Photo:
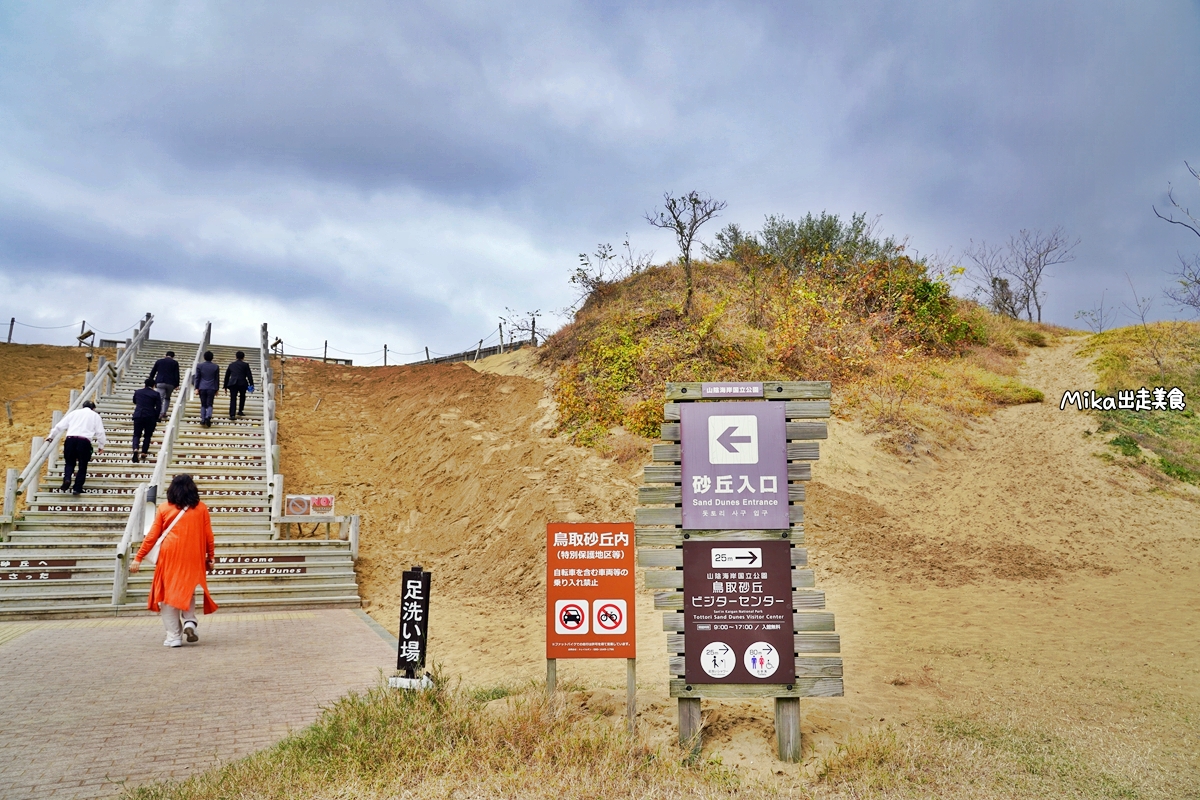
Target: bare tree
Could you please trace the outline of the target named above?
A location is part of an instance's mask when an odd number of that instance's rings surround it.
[[[1156,324],[1150,322],[1150,314],[1153,302],[1152,298],[1139,296],[1133,283],[1127,273],[1126,277],[1133,296],[1133,304],[1123,304],[1127,312],[1136,319],[1141,333],[1141,340],[1139,344],[1144,355],[1155,363],[1160,381],[1166,376],[1169,367],[1168,360],[1176,348],[1176,344],[1181,333],[1181,323],[1177,321],[1162,321]]]
[[[1164,291],[1168,298],[1181,308],[1189,308],[1195,313],[1200,313],[1200,254],[1189,259],[1180,254],[1180,268],[1171,274],[1179,285],[1178,289],[1172,288]],[[1152,207],[1156,216],[1166,221],[1183,227],[1200,237],[1200,220],[1194,215],[1174,197],[1173,188],[1169,183],[1168,197],[1175,210],[1165,215],[1159,212],[1156,207]],[[1200,183],[1200,173],[1185,161],[1185,165],[1192,176]],[[1182,215],[1183,219],[1176,218],[1176,213]]]
[[[622,245],[623,251],[617,252],[611,244],[599,243],[594,254],[579,253],[579,265],[568,280],[577,287],[578,295],[575,302],[563,311],[569,314],[584,306],[592,297],[601,295],[610,287],[627,277],[642,272],[652,264],[654,253],[650,251],[645,253],[633,250],[627,233]]]
[[[995,313],[1015,319],[1019,318],[1021,309],[1027,305],[1019,287],[1015,294],[1010,283],[1007,261],[999,246],[989,246],[985,241],[977,245],[972,241],[965,254],[974,262],[976,287],[974,295],[983,295],[987,306]]]
[[[997,247],[989,247],[984,241],[967,249],[967,255],[975,262],[980,288],[988,297],[988,304],[996,312],[1018,319],[1022,310],[1029,321],[1033,321],[1035,309],[1037,321],[1041,323],[1044,294],[1042,287],[1050,267],[1074,260],[1073,250],[1081,241],[1077,238],[1072,242],[1060,225],[1047,233],[1037,230],[1022,229],[1018,234],[1011,236],[1004,251]]]
[[[526,340],[536,347],[538,334],[537,327],[537,319],[543,315],[540,309],[527,312],[520,312],[510,307],[506,307],[507,316],[500,316],[500,322],[509,327],[511,344],[521,340],[517,338],[525,334],[530,338]]]
[[[683,310],[684,317],[690,316],[694,285],[690,255],[698,229],[706,222],[717,216],[727,205],[724,201],[718,201],[705,194],[694,191],[676,198],[668,192],[664,194],[664,209],[646,213],[645,218],[651,225],[674,232],[680,249],[680,261],[684,270],[686,292]]]
[[[1105,304],[1105,298],[1106,290],[1103,290],[1099,303],[1088,310],[1080,310],[1075,313],[1075,319],[1084,319],[1085,323],[1095,334],[1102,334],[1115,320],[1117,312],[1116,308]]]
[[[1009,258],[1011,270],[1022,286],[1027,318],[1033,322],[1032,305],[1036,310],[1038,323],[1042,318],[1042,301],[1046,297],[1041,288],[1049,267],[1075,260],[1072,250],[1081,242],[1079,238],[1071,243],[1060,225],[1049,232],[1022,230],[1009,240]]]
[[[1196,255],[1189,260],[1180,255],[1180,268],[1171,273],[1178,284],[1178,288],[1170,288],[1165,291],[1166,296],[1174,303],[1181,308],[1189,308],[1195,313],[1200,313],[1200,255]]]

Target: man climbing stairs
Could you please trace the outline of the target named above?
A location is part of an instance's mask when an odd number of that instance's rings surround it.
[[[132,393],[142,386],[155,360],[173,349],[184,371],[202,351],[198,345],[145,339],[110,393],[98,396],[97,407],[107,430],[108,445],[91,459],[84,493],[78,497],[61,491],[62,462],[53,456],[40,479],[33,479],[27,493],[25,512],[14,520],[8,541],[0,542],[0,619],[8,618],[143,613],[153,570],[149,565],[128,579],[122,592],[113,589],[129,561],[116,557],[133,505],[138,485],[162,481],[157,500],[162,501],[172,476],[184,472],[192,475],[212,516],[217,564],[208,578],[211,595],[224,608],[360,606],[350,542],[338,540],[280,540],[273,537],[271,485],[268,478],[271,421],[265,407],[259,348],[206,345],[223,371],[241,349],[254,372],[258,390],[246,397],[245,416],[230,421],[225,393],[218,395],[212,427],[201,426],[199,396],[180,387],[172,401],[172,407],[183,401],[170,447],[162,447],[170,423],[160,423],[152,440],[149,459],[132,463]],[[155,470],[162,456],[169,458],[164,469]],[[132,544],[134,551],[144,532],[138,530]],[[147,525],[154,511],[146,508]]]

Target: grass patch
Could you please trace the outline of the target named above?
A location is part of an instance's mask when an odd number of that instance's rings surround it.
[[[468,693],[468,697],[473,701],[477,703],[485,703],[509,697],[517,694],[522,690],[506,685],[471,689]]]
[[[1184,411],[1158,410],[1141,411],[1119,410],[1095,412],[1099,419],[1098,432],[1117,434],[1108,442],[1125,456],[1134,458],[1148,451],[1153,454],[1141,468],[1174,481],[1200,485],[1200,418],[1195,411],[1200,399],[1200,323],[1164,322],[1117,329],[1090,337],[1079,353],[1090,359],[1099,379],[1098,391],[1107,394],[1128,390],[1178,387],[1186,395]]]
[[[1136,798],[1161,795],[1152,790],[1147,792],[1132,778],[1103,769],[1061,734],[1025,725],[1016,725],[975,713],[957,713],[934,717],[910,725],[902,736],[893,728],[877,728],[853,736],[821,760],[815,769],[817,797],[851,797],[863,800],[922,797],[1021,798],[1029,797]]]
[[[125,791],[125,797],[140,800],[214,800],[218,798],[380,797],[431,798],[458,797],[659,798],[740,796],[736,778],[731,773],[712,764],[684,767],[677,752],[662,752],[631,740],[609,721],[568,707],[550,708],[540,693],[530,690],[501,712],[488,711],[483,704],[497,689],[478,695],[449,688],[445,679],[437,676],[434,689],[423,692],[396,691],[380,685],[364,693],[346,695],[324,711],[317,722],[268,749],[180,782],[157,783]]]
[[[1130,436],[1126,434],[1122,434],[1109,441],[1108,444],[1118,449],[1125,457],[1136,457],[1141,453],[1141,449],[1137,442]]]

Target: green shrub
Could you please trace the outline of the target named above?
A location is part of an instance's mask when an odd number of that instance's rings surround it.
[[[1129,457],[1135,457],[1142,451],[1136,440],[1127,434],[1122,434],[1110,440],[1108,444],[1118,449],[1122,455]]]

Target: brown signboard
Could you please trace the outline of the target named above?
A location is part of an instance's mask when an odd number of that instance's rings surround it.
[[[302,563],[306,561],[306,556],[265,556],[260,555],[256,556],[216,556],[216,563],[220,565],[247,564],[297,563]]]
[[[791,558],[789,541],[764,540],[756,541],[685,541],[683,545],[685,652],[685,677],[688,683],[791,684],[795,678],[795,669],[791,596]]]
[[[76,559],[49,559],[31,558],[29,559],[0,559],[0,570],[12,569],[25,570],[39,570],[52,567],[72,567],[76,565]]]
[[[546,657],[550,659],[571,658],[636,658],[634,526],[630,523],[548,523],[547,528],[547,558]]]
[[[213,568],[208,574],[214,577],[241,576],[276,576],[306,574],[307,567],[278,567],[269,566],[265,567],[251,567]]]
[[[56,580],[65,580],[70,579],[71,575],[70,571],[15,571],[0,573],[0,581],[33,581]]]

